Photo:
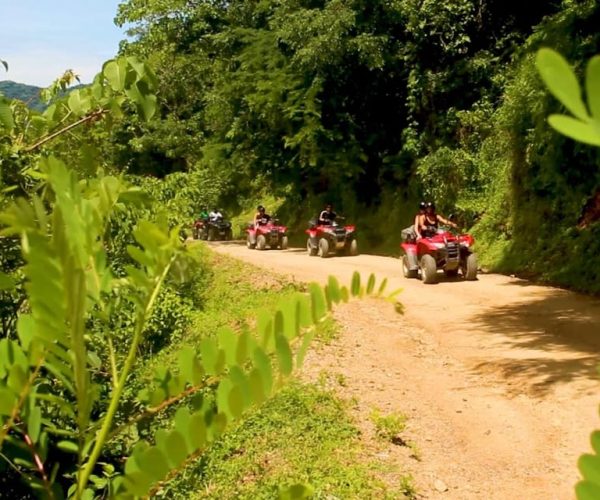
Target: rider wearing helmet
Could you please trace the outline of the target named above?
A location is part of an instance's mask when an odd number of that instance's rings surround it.
[[[267,214],[264,206],[260,205],[257,208],[257,212],[254,217],[254,224],[256,228],[260,225],[264,225],[266,224],[270,221],[271,217],[271,216]]]
[[[436,213],[435,202],[428,202],[426,205],[424,214],[419,217],[419,220],[415,227],[418,239],[419,238],[430,236],[436,234],[440,223],[450,226],[456,229],[459,227],[456,224],[440,215]]]
[[[223,219],[222,211],[218,208],[214,208],[209,214],[209,219],[211,222],[215,222],[220,220]]]

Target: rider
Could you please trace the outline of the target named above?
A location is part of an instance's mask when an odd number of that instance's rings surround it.
[[[206,207],[202,207],[201,211],[200,209],[199,219],[203,221],[207,220],[209,217],[209,213],[207,208]]]
[[[406,228],[401,231],[401,236],[404,241],[415,240],[417,237],[417,229],[419,225],[421,217],[425,215],[426,204],[423,200],[419,204],[419,209],[417,214],[415,215],[414,224]]]
[[[425,209],[425,214],[417,216],[418,220],[415,226],[416,233],[418,238],[433,236],[437,232],[439,224],[440,223],[450,226],[456,229],[459,229],[457,225],[451,221],[436,213],[435,202],[427,202]]]
[[[332,204],[327,204],[324,209],[320,214],[318,220],[318,224],[323,225],[332,225],[337,215],[333,210]]]
[[[216,222],[224,218],[221,212],[218,208],[214,208],[209,214],[209,220],[212,222]]]
[[[263,225],[267,224],[270,220],[271,216],[267,214],[264,206],[260,205],[257,208],[257,212],[254,217],[254,225],[257,229],[259,225]]]

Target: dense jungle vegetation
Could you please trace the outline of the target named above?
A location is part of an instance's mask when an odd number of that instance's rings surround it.
[[[442,213],[452,213],[477,236],[479,254],[486,268],[540,277],[555,283],[590,292],[600,292],[597,275],[600,238],[597,224],[578,231],[576,225],[600,186],[597,151],[569,141],[547,127],[546,117],[561,106],[547,95],[534,68],[534,53],[542,46],[553,47],[578,67],[598,50],[597,25],[600,9],[595,1],[534,1],[525,8],[518,1],[455,0],[441,4],[433,0],[172,2],[131,0],[122,4],[116,21],[131,24],[133,39],[122,46],[123,53],[134,54],[151,62],[158,76],[160,119],[147,126],[132,120],[113,133],[112,163],[134,172],[162,176],[177,170],[209,178],[221,202],[232,211],[256,205],[258,191],[283,200],[279,213],[300,229],[326,199],[360,224],[363,245],[393,251],[397,248],[400,229],[410,222],[416,202],[423,197],[436,200]]]
[[[121,3],[116,22],[130,25],[131,40],[123,42],[118,57],[106,63],[92,84],[64,93],[76,76],[68,72],[42,93],[45,109],[41,114],[18,101],[0,97],[0,450],[0,483],[5,493],[26,497],[26,490],[47,498],[190,496],[201,485],[208,496],[303,498],[311,493],[354,497],[414,495],[409,479],[401,476],[394,492],[380,484],[370,465],[353,460],[360,452],[355,430],[341,402],[319,387],[285,383],[300,364],[313,337],[330,335],[335,326],[327,317],[333,304],[366,294],[382,295],[385,287],[355,276],[349,289],[331,279],[326,288],[291,286],[272,277],[258,286],[250,272],[182,241],[193,215],[203,206],[219,205],[241,214],[268,195],[283,216],[299,228],[327,200],[359,223],[364,243],[385,250],[398,244],[400,229],[412,219],[416,202],[426,196],[474,231],[485,266],[503,271],[524,273],[589,292],[600,292],[600,231],[593,208],[600,185],[598,150],[564,137],[547,125],[547,116],[564,108],[545,89],[534,64],[540,46],[556,48],[580,71],[597,50],[600,7],[593,1],[533,1],[526,10],[517,1],[454,0],[442,3],[431,0],[285,0],[237,1],[131,0]],[[286,470],[265,478],[254,468],[267,448],[287,457]],[[280,436],[281,413],[294,414],[294,425]],[[254,425],[270,436],[268,444],[252,439]],[[325,425],[315,425],[311,417],[318,409]],[[595,455],[586,473],[597,471]],[[330,450],[325,459],[314,451]]]

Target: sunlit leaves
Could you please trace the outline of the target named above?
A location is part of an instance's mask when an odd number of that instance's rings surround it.
[[[573,70],[566,60],[559,53],[547,48],[543,48],[537,53],[536,64],[539,72],[544,82],[550,91],[574,116],[554,114],[549,117],[548,122],[555,130],[568,137],[590,145],[600,146],[600,56],[592,57],[587,66],[585,80],[587,107],[583,101],[581,89]]]

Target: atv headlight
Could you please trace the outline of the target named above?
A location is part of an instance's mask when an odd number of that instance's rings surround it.
[[[444,249],[446,245],[443,243],[436,243],[438,242],[432,244],[436,247],[434,248],[440,249]]]

